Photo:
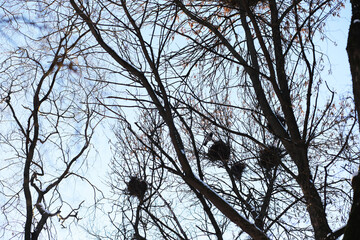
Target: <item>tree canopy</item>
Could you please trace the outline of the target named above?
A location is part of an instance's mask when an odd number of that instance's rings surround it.
[[[352,193],[351,176],[359,166],[357,115],[352,95],[338,91],[327,83],[325,68],[330,62],[320,45],[328,40],[326,25],[328,19],[340,16],[345,1],[315,0],[237,0],[167,1],[57,0],[53,1],[12,1],[1,6],[1,33],[6,43],[1,48],[1,143],[5,157],[0,166],[0,202],[3,215],[0,234],[15,239],[66,239],[56,232],[60,226],[71,228],[74,221],[81,224],[85,218],[96,218],[91,225],[82,224],[90,238],[103,239],[335,239],[344,233],[353,200]],[[86,173],[100,170],[86,168],[97,159],[95,152],[103,148],[96,143],[108,136],[112,157],[99,164],[108,171],[101,182]],[[68,192],[81,182],[88,189],[84,196],[70,197]],[[351,70],[358,69],[357,63],[352,65],[351,54],[359,49],[348,43]]]

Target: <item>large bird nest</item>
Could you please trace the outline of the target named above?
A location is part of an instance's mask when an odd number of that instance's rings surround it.
[[[283,150],[275,146],[269,146],[259,151],[259,165],[265,169],[267,171],[269,171],[279,165],[281,162]]]
[[[237,162],[233,164],[230,169],[230,173],[232,174],[235,179],[240,180],[241,180],[242,175],[246,166],[244,163],[240,162]]]
[[[139,199],[143,199],[144,196],[148,188],[146,181],[140,179],[134,176],[130,178],[130,180],[127,184],[127,186],[128,194],[132,196],[138,197]]]
[[[220,139],[219,141],[215,141],[213,144],[209,149],[207,155],[210,161],[214,162],[217,161],[223,161],[227,162],[229,160],[230,156],[230,146],[222,141]]]

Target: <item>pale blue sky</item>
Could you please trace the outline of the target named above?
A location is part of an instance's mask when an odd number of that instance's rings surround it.
[[[346,50],[346,45],[348,32],[351,16],[351,8],[349,3],[347,3],[346,8],[341,11],[341,17],[337,18],[329,17],[325,30],[328,37],[336,43],[336,46],[333,42],[327,41],[319,43],[323,52],[327,54],[331,63],[331,67],[332,73],[327,76],[324,74],[322,79],[326,80],[330,87],[336,90],[340,95],[350,91],[352,91],[351,77]],[[95,175],[98,175],[98,181],[100,182],[106,179],[106,175],[105,172],[111,156],[111,152],[109,150],[109,145],[108,141],[104,136],[102,132],[95,133],[94,145],[100,147],[99,154],[90,155],[94,161],[89,162],[89,171],[96,168]],[[69,236],[66,229],[62,230],[58,227],[59,240],[66,239],[86,239],[80,227],[72,226],[73,235]],[[69,194],[80,194],[74,197],[83,198],[86,193],[75,190]],[[92,221],[91,217],[79,223],[85,224]],[[329,72],[330,66],[324,69],[324,73]],[[7,41],[3,38],[0,38],[1,41]],[[101,132],[104,128],[99,128]],[[83,184],[79,183],[77,184],[80,186]],[[92,220],[97,222],[98,219]],[[85,215],[84,218],[89,217]]]

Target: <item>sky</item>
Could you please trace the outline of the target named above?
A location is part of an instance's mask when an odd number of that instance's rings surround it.
[[[330,17],[326,26],[325,31],[330,40],[326,40],[318,43],[320,47],[327,55],[331,65],[327,65],[324,70],[323,79],[327,82],[331,89],[335,90],[338,93],[339,97],[342,95],[352,91],[351,75],[347,55],[346,48],[348,31],[351,17],[351,7],[349,3],[347,3],[345,8],[340,12],[341,18],[336,18]],[[104,165],[108,161],[111,156],[108,151],[106,155],[98,154],[99,160],[94,166],[99,166],[98,164]],[[109,149],[108,141],[105,139],[98,139],[100,146],[102,141],[104,145],[104,149]],[[103,171],[98,172],[98,179],[103,179],[103,183],[105,181]]]
[[[330,17],[325,28],[326,33],[333,42],[327,41],[323,42],[320,47],[328,56],[331,64],[326,71],[329,71],[331,66],[332,73],[327,76],[329,82],[339,93],[348,91],[352,91],[352,86],[350,69],[346,49],[347,40],[348,32],[350,24],[351,16],[351,6],[348,0],[345,7],[340,13],[341,17],[337,18]]]
[[[325,74],[324,80],[328,82],[329,86],[338,92],[339,95],[352,91],[351,77],[346,50],[346,44],[351,15],[351,8],[349,3],[347,1],[346,8],[341,11],[341,18],[336,18],[330,17],[327,23],[325,30],[326,34],[333,41],[324,41],[318,43],[323,51],[328,55],[331,66],[330,65],[325,68],[326,73],[331,70],[331,74]],[[107,167],[111,157],[111,153],[109,141],[113,136],[110,134],[104,137],[105,130],[110,126],[103,125],[105,126],[100,126],[93,139],[93,143],[98,149],[98,151],[89,156],[93,159],[89,163],[84,173],[92,176],[99,185],[105,186]],[[67,229],[58,228],[58,232],[59,240],[72,239],[85,239],[86,234],[80,225],[74,225],[72,228],[72,235],[69,235]],[[72,195],[76,198],[81,198],[85,196],[89,190],[87,188],[83,188],[81,183],[77,187],[68,192],[67,194]],[[92,221],[99,221],[99,219],[93,219],[87,216],[91,216],[91,212],[88,212],[89,215],[82,217],[86,218],[82,224],[86,225]],[[9,40],[0,36],[0,42]]]

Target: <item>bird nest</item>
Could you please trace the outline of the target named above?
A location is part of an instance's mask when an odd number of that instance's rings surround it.
[[[128,181],[127,186],[128,194],[132,196],[138,197],[139,199],[143,199],[148,187],[146,181],[140,179],[136,177],[131,177],[129,183]]]
[[[230,173],[232,174],[234,178],[240,180],[244,171],[244,170],[246,166],[244,163],[240,162],[237,162],[233,164],[230,169]]]
[[[214,162],[217,161],[228,161],[230,157],[230,146],[227,144],[220,140],[221,141],[215,141],[211,147],[209,149],[207,155],[210,161]]]
[[[270,146],[268,147],[263,149],[259,151],[259,165],[265,169],[265,170],[269,171],[273,168],[274,168],[280,164],[282,157],[282,153],[283,151],[279,148],[274,146]]]
[[[227,7],[234,8],[245,9],[243,8],[247,5],[250,8],[252,8],[256,6],[259,2],[265,2],[265,0],[243,0],[245,1],[239,0],[221,0],[222,4]]]
[[[145,240],[147,239],[143,237],[138,234],[134,234],[132,240]]]

